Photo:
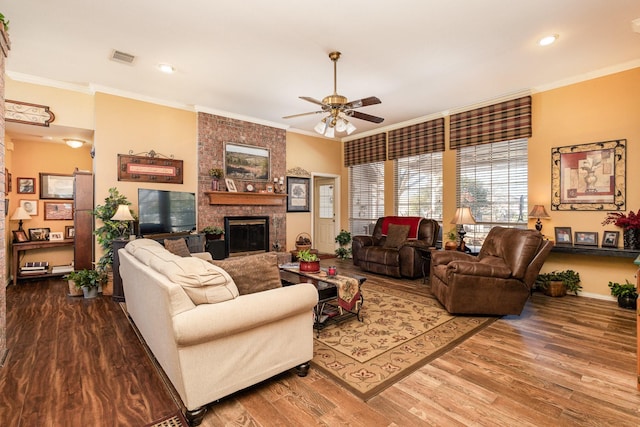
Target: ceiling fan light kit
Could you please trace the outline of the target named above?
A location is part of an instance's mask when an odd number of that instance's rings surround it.
[[[340,52],[330,52],[329,57],[334,62],[334,93],[325,97],[320,101],[311,97],[302,96],[299,98],[321,106],[321,110],[317,111],[292,115],[283,117],[284,119],[308,115],[328,113],[328,115],[323,118],[315,125],[314,130],[318,133],[331,138],[335,137],[335,132],[345,132],[349,135],[357,129],[345,116],[351,117],[376,123],[382,123],[383,118],[374,116],[356,111],[354,109],[382,103],[377,97],[369,97],[349,102],[347,98],[337,93],[337,62],[341,54]]]

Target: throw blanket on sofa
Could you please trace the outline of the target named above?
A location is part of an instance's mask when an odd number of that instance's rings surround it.
[[[389,224],[404,225],[409,225],[410,229],[408,234],[407,239],[417,239],[419,226],[423,218],[419,217],[388,216],[383,218],[381,229],[382,235],[386,236],[388,233]]]

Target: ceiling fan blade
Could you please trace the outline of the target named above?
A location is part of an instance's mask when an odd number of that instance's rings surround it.
[[[309,115],[316,114],[325,113],[325,111],[313,111],[315,112],[311,112],[296,114],[282,117],[284,118],[282,119],[287,119],[292,118]]]
[[[359,119],[369,121],[375,123],[382,123],[384,120],[384,118],[379,117],[360,112],[350,110],[345,112],[346,115]]]
[[[358,108],[382,103],[380,99],[374,96],[370,97],[369,97],[349,102],[344,107],[348,109]]]
[[[321,106],[326,106],[322,102],[312,97],[300,96],[299,98],[304,100]]]

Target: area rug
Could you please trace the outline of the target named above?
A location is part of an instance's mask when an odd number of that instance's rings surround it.
[[[312,364],[365,401],[369,399],[407,375],[453,348],[475,333],[495,321],[497,317],[456,316],[449,314],[435,298],[411,293],[370,283],[363,286],[364,304],[361,312],[364,318],[361,323],[356,318],[324,328],[314,342],[314,356]]]

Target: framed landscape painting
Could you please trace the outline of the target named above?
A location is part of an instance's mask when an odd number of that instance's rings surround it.
[[[247,145],[231,143],[225,143],[224,161],[225,163],[225,177],[236,180],[253,181],[268,181],[270,174],[270,154],[269,149],[265,148]]]

